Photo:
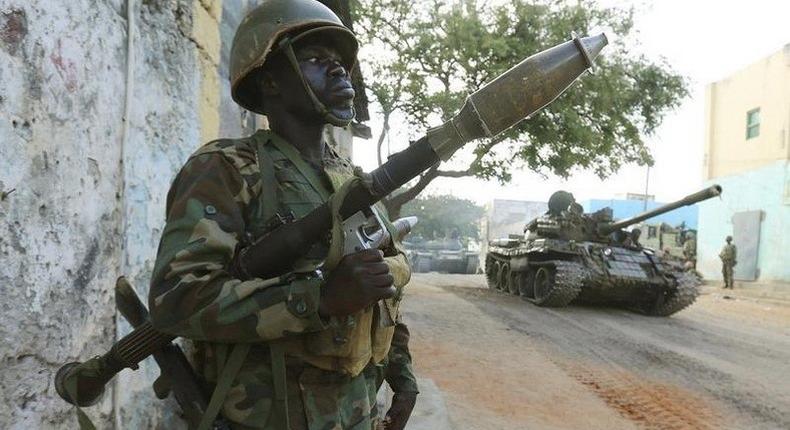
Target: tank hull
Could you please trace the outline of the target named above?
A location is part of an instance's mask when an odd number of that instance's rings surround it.
[[[490,288],[516,295],[541,306],[565,306],[571,302],[603,304],[626,307],[646,314],[666,316],[678,311],[691,304],[697,296],[699,280],[685,272],[681,265],[672,260],[664,260],[647,248],[616,246],[606,243],[544,238],[539,239],[492,243],[486,258],[486,274]],[[671,309],[667,308],[667,302],[672,302]],[[549,287],[558,289],[553,293]]]

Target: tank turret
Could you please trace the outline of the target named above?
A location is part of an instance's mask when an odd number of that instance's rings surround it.
[[[607,207],[590,214],[583,213],[580,206],[570,193],[563,192],[555,193],[549,201],[555,203],[545,214],[533,220],[525,226],[526,239],[535,239],[540,237],[555,238],[564,240],[606,242],[610,241],[621,242],[626,236],[622,229],[684,206],[688,206],[721,194],[721,188],[718,184],[712,186],[673,202],[620,221],[614,221],[612,215],[612,209]],[[562,201],[563,209],[558,208],[556,197],[559,193],[564,193],[562,197],[569,196]]]

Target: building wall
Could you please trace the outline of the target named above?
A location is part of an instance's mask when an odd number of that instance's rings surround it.
[[[57,368],[68,361],[83,360],[107,350],[114,340],[130,329],[123,321],[116,325],[113,288],[117,276],[128,275],[144,300],[164,218],[165,194],[178,168],[199,145],[219,135],[235,137],[251,132],[251,118],[229,100],[225,54],[229,49],[233,30],[246,9],[257,2],[241,0],[133,0],[130,21],[125,0],[0,0],[0,260],[0,367],[0,427],[12,429],[76,429],[74,410],[57,397],[52,381]],[[173,403],[155,400],[150,385],[158,371],[150,358],[138,372],[124,371],[97,406],[86,408],[99,428],[180,428]],[[127,27],[133,21],[131,57],[127,55]]]
[[[496,199],[486,205],[486,213],[483,219],[483,225],[481,237],[486,241],[506,237],[510,234],[523,234],[524,226],[531,220],[545,213],[548,208],[546,202],[538,202]]]
[[[701,221],[698,234],[698,268],[707,279],[722,280],[720,261],[718,255],[724,243],[725,236],[733,234],[732,215],[737,212],[761,210],[764,214],[760,236],[757,265],[759,272],[758,280],[790,282],[790,265],[787,260],[790,256],[790,162],[778,161],[761,168],[738,174],[716,178],[714,182],[721,185],[724,191],[719,199],[713,199],[700,203],[700,217]]]
[[[488,250],[488,241],[501,238],[505,238],[512,234],[523,235],[524,228],[527,223],[533,219],[545,213],[548,209],[547,202],[538,202],[514,200],[495,199],[486,205],[486,211],[484,216],[481,220],[481,227],[480,262],[481,266],[485,264],[485,257]]]
[[[118,276],[127,275],[145,303],[151,271],[164,221],[165,199],[171,180],[189,155],[202,144],[217,137],[237,137],[250,134],[256,126],[265,126],[265,119],[243,111],[230,99],[228,61],[233,35],[244,14],[260,0],[0,0],[0,262],[0,429],[77,429],[75,411],[57,396],[53,383],[54,374],[63,363],[89,358],[107,351],[113,342],[131,329],[115,312],[113,287]],[[150,386],[160,372],[149,357],[137,372],[124,371],[110,384],[100,404],[85,409],[100,429],[184,428],[173,400],[157,401]],[[338,130],[326,133],[329,140],[350,156],[351,132]],[[131,26],[131,51],[127,35]]]
[[[645,207],[645,202],[642,200],[614,200],[592,199],[581,203],[586,213],[591,213],[606,207],[612,208],[614,218],[619,220],[634,216],[643,212]],[[693,229],[697,229],[698,213],[697,205],[692,205],[679,208],[646,221],[646,223],[651,224],[665,223],[674,226],[685,223],[686,228]],[[661,202],[647,201],[647,210],[652,210],[667,203],[659,203]]]
[[[770,164],[778,160],[786,160],[790,155],[790,43],[783,49],[763,60],[759,61],[723,80],[710,84],[706,89],[706,133],[704,175],[706,179],[735,174]],[[750,139],[746,139],[746,121],[747,111],[760,107],[760,135]]]

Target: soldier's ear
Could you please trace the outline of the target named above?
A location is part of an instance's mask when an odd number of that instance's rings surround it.
[[[259,84],[262,94],[267,97],[276,96],[280,94],[280,90],[278,85],[272,74],[267,71],[262,71],[259,76]]]

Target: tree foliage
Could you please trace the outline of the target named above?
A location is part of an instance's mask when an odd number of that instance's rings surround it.
[[[406,0],[353,0],[356,27],[363,44],[375,47],[376,54],[362,58],[371,95],[377,104],[385,124],[378,140],[379,164],[383,145],[393,114],[404,116],[412,131],[420,133],[448,118],[461,107],[466,96],[528,56],[566,41],[572,33],[592,34],[594,29],[606,29],[610,39],[624,40],[633,34],[633,11],[601,7],[592,2],[550,1],[527,1],[429,0],[417,2]],[[576,169],[592,170],[601,178],[609,176],[625,164],[651,165],[653,160],[643,138],[656,130],[667,112],[676,107],[688,93],[686,79],[673,73],[667,65],[632,53],[625,44],[609,44],[598,59],[596,74],[585,76],[563,95],[546,108],[494,139],[478,142],[467,166],[456,170],[431,169],[408,188],[394,194],[384,203],[395,215],[407,200],[416,197],[434,178],[473,176],[487,180],[510,181],[513,170],[525,168],[566,177]]]
[[[421,236],[427,240],[445,237],[451,237],[455,230],[461,238],[479,239],[479,221],[485,210],[471,201],[450,195],[418,197],[406,203],[400,212],[404,215],[419,217],[419,222],[411,232],[412,236]]]

